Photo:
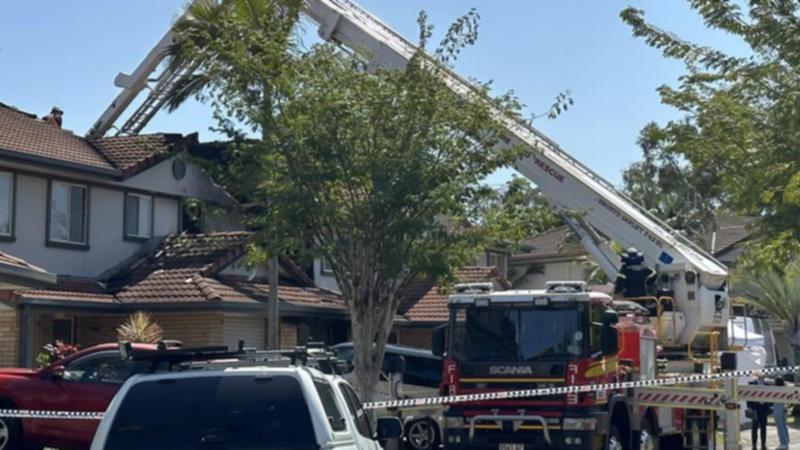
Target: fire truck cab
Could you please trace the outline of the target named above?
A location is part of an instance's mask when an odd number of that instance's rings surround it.
[[[442,395],[451,395],[594,384],[656,377],[656,338],[647,319],[647,311],[636,303],[622,302],[616,304],[608,294],[587,291],[584,282],[550,282],[545,290],[519,290],[492,292],[490,285],[477,284],[459,285],[448,301],[450,313],[449,324],[434,333],[434,352],[444,355]],[[493,448],[501,450],[519,450],[538,448],[593,449],[601,448],[624,449],[647,447],[657,438],[658,420],[655,412],[632,407],[626,392],[621,390],[556,395],[526,399],[486,401],[451,405],[444,414],[444,444],[446,448]]]

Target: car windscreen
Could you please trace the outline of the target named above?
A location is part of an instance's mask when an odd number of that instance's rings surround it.
[[[172,450],[209,449],[244,450],[267,449],[317,449],[311,417],[298,381],[289,376],[236,375],[232,376],[210,376],[142,382],[131,387],[118,409],[105,444],[105,450]]]

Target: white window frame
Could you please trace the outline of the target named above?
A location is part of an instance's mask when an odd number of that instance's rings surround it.
[[[151,195],[135,193],[133,192],[125,192],[123,211],[123,231],[125,239],[138,240],[146,240],[153,237],[154,231],[155,197]],[[141,229],[139,234],[132,234],[128,227],[128,202],[130,201],[130,197],[138,197],[141,206],[141,198],[148,198],[150,203],[149,214],[149,223],[147,226],[147,234],[141,234]],[[139,217],[137,217],[137,222],[139,221]]]
[[[15,230],[15,215],[16,181],[16,177],[15,173],[6,171],[0,171],[0,177],[7,176],[9,177],[9,196],[7,200],[8,202],[8,216],[9,229],[7,233],[0,231],[0,239],[13,239]]]
[[[89,208],[90,200],[89,196],[90,190],[88,185],[58,180],[51,180],[48,186],[47,219],[47,241],[51,244],[81,247],[88,247],[89,237]],[[78,241],[66,240],[53,237],[52,217],[53,215],[53,192],[56,184],[61,184],[67,186],[69,194],[71,194],[71,189],[75,187],[84,189],[83,228],[83,232],[82,241]],[[72,196],[68,195],[65,215],[67,228],[67,235],[70,236],[70,225],[71,219],[70,215],[72,210],[71,206]]]
[[[321,258],[320,259],[320,272],[322,275],[329,276],[334,276],[334,272],[331,266],[330,261],[326,260],[328,259],[323,257]]]

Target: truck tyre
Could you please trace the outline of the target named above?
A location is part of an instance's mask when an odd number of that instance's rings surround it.
[[[0,417],[0,450],[19,450],[23,448],[22,443],[22,427],[19,419],[14,418]]]
[[[440,443],[440,436],[439,429],[436,423],[428,417],[423,419],[412,420],[407,423],[405,427],[405,435],[406,439],[405,446],[407,450],[433,450],[438,448]]]
[[[638,450],[660,450],[660,440],[655,426],[650,419],[645,419],[639,434],[638,445]]]
[[[616,424],[612,424],[609,430],[609,434],[607,439],[606,450],[625,450],[624,442],[621,434]]]

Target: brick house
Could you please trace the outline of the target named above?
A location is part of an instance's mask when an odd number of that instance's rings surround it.
[[[431,279],[421,279],[412,283],[404,293],[398,312],[390,342],[398,344],[421,348],[430,348],[432,339],[432,332],[434,328],[447,323],[449,315],[447,304],[447,298],[449,286],[440,286]],[[511,285],[495,266],[469,266],[457,270],[455,274],[456,282],[461,283],[491,282],[495,290],[511,289]]]
[[[148,311],[163,329],[167,337],[181,340],[188,346],[227,345],[233,348],[241,338],[251,345],[264,349],[269,287],[264,267],[248,268],[243,261],[245,246],[250,235],[246,232],[212,232],[204,234],[182,234],[167,237],[150,251],[131,259],[127,264],[101,279],[60,277],[57,285],[46,289],[19,291],[11,302],[20,311],[21,335],[26,363],[41,346],[58,338],[64,338],[85,346],[116,340],[116,328],[132,311]],[[311,279],[287,257],[280,260],[281,345],[290,347],[310,338],[333,342],[345,340],[347,335],[346,310],[340,297],[333,292],[317,288]]]
[[[236,220],[234,200],[186,157],[197,136],[159,133],[88,140],[60,127],[60,121],[46,120],[0,103],[0,366],[31,365],[42,344],[58,339],[84,346],[115,339],[115,328],[135,309],[151,312],[170,338],[182,339],[188,344],[231,344],[241,338],[262,347],[265,335],[266,268],[249,268],[242,262],[247,235]],[[285,346],[311,337],[334,341],[346,339],[344,304],[336,293],[316,287],[318,283],[288,259],[282,260],[279,293],[283,318],[280,335]],[[201,234],[185,234],[184,205],[194,198],[225,212],[218,215],[204,214],[202,220],[192,226]]]
[[[266,267],[246,265],[244,258],[249,237],[236,218],[236,202],[186,157],[199,146],[196,137],[162,133],[87,140],[53,122],[0,103],[0,366],[31,366],[43,345],[57,339],[83,347],[116,340],[116,329],[133,311],[148,311],[163,329],[167,338],[183,340],[186,345],[235,345],[241,339],[256,347],[265,347],[268,288]],[[280,258],[279,294],[281,346],[291,346],[311,338],[333,344],[349,339],[348,313],[330,267],[318,258],[309,268],[301,268],[288,258]],[[404,299],[393,338],[396,342],[428,348],[432,328],[446,320],[446,295],[431,280],[420,280],[411,287]],[[498,289],[509,285],[494,267],[467,267],[458,272],[459,282],[494,281]],[[502,249],[489,249],[475,260],[476,264],[508,267],[508,253]],[[195,199],[210,206],[200,219],[188,224],[185,206]]]

